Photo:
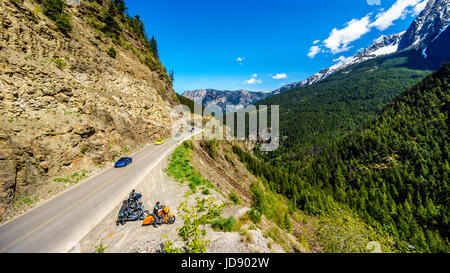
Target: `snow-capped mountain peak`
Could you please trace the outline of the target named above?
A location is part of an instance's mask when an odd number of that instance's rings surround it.
[[[425,8],[412,23],[403,36],[402,40],[400,42],[398,50],[402,50],[411,47],[418,49],[424,47],[443,32],[450,22],[450,0],[429,0]]]
[[[429,0],[426,6],[406,31],[388,36],[382,36],[374,41],[374,44],[350,57],[339,57],[339,62],[328,68],[322,70],[303,81],[293,83],[285,86],[275,91],[282,92],[299,87],[311,85],[321,81],[327,78],[334,73],[355,64],[363,62],[384,55],[391,54],[404,49],[412,47],[421,51],[425,59],[427,56],[427,46],[435,40],[446,31],[450,23],[450,0]]]
[[[293,83],[285,86],[275,91],[281,92],[299,87],[311,85],[321,81],[325,79],[334,73],[341,70],[346,68],[354,64],[360,63],[368,60],[373,59],[379,56],[390,54],[396,52],[398,48],[400,40],[405,32],[400,33],[387,36],[382,36],[375,40],[373,44],[367,48],[358,52],[353,56],[346,58],[342,56],[340,58],[336,59],[337,63],[328,68],[322,70],[303,81]]]

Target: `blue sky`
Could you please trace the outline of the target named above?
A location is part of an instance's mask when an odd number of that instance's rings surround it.
[[[156,1],[126,0],[129,15],[139,14],[144,22],[148,36],[154,35],[158,42],[160,58],[166,68],[175,72],[174,88],[178,94],[189,90],[210,88],[224,90],[232,90],[245,89],[253,91],[267,91],[276,89],[291,82],[300,81],[321,70],[334,64],[333,60],[341,56],[348,57],[354,55],[358,49],[367,47],[379,36],[397,33],[407,29],[417,13],[423,8],[428,0],[342,0],[336,1],[270,0],[188,0]]]

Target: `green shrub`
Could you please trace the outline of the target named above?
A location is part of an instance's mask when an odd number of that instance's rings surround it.
[[[259,223],[261,220],[261,212],[253,208],[248,212],[248,214],[251,220],[255,223]]]
[[[106,250],[111,246],[107,245],[109,246],[103,246],[103,241],[101,241],[100,244],[101,245],[95,246],[95,252],[98,253],[105,253]]]
[[[264,212],[264,192],[263,188],[258,184],[260,183],[253,183],[250,189],[251,192],[253,196],[253,207],[257,210],[262,213]]]
[[[100,21],[93,17],[87,17],[86,20],[89,25],[98,30],[101,30],[103,28],[103,24]]]
[[[191,150],[184,145],[180,145],[175,149],[174,153],[170,156],[169,161],[169,167],[165,170],[169,176],[174,178],[177,181],[181,183],[188,182],[189,187],[194,191],[196,187],[201,185],[205,186],[209,188],[215,188],[209,181],[202,177],[200,173],[193,168],[190,164],[190,154]]]
[[[216,142],[212,140],[206,140],[208,141],[203,141],[201,142],[201,146],[206,150],[211,157],[211,158],[215,159],[218,157],[217,146]]]
[[[41,8],[38,6],[34,8],[32,12],[35,17],[38,17],[39,13],[41,13]]]
[[[58,20],[63,11],[63,8],[64,4],[62,0],[45,0],[43,4],[43,10],[44,14],[52,20],[54,21]]]
[[[56,27],[63,33],[66,35],[67,35],[71,32],[73,28],[71,24],[71,15],[67,13],[62,13],[58,19],[55,22]]]
[[[56,182],[71,183],[75,183],[75,184],[81,181],[85,178],[89,171],[83,170],[81,174],[77,172],[74,173],[66,177],[61,177],[52,179]]]
[[[190,253],[205,253],[209,242],[209,240],[204,239],[207,234],[206,230],[201,228],[203,226],[219,215],[221,206],[217,199],[211,198],[200,201],[198,197],[196,206],[188,206],[187,201],[182,202],[177,208],[178,212],[178,215],[180,215],[183,226],[177,228],[178,235],[184,241],[184,246],[182,249],[176,248],[173,242],[168,239],[165,243],[166,251],[169,253],[179,253],[183,252]],[[203,207],[206,213],[199,214],[200,207]]]
[[[283,228],[290,233],[292,233],[293,229],[292,223],[289,216],[288,212],[286,212],[284,216],[283,223]]]
[[[105,24],[105,25],[102,30],[104,33],[111,37],[116,37],[120,36],[121,28],[119,24],[118,24],[110,13],[106,13],[104,17],[103,16],[103,21]]]
[[[108,49],[107,54],[111,57],[115,59],[117,54],[115,49],[112,47]]]
[[[26,197],[24,199],[23,197],[20,201],[23,203],[28,205],[33,203],[33,200],[29,199],[31,198]]]
[[[45,0],[43,4],[43,13],[48,17],[55,22],[56,27],[63,33],[66,35],[71,32],[73,28],[71,24],[71,18],[70,14],[66,13],[63,12],[64,4],[65,3],[61,0]]]
[[[55,59],[54,62],[57,67],[62,70],[66,65],[67,67],[67,65],[63,59],[59,58],[57,59]]]
[[[227,219],[220,217],[217,219],[211,222],[211,226],[216,230],[218,230],[226,232],[232,232],[233,230],[234,225],[236,221],[232,216]]]
[[[85,3],[83,4],[90,6],[91,9],[96,12],[96,13],[104,11],[103,10],[103,5],[102,7],[103,2],[100,0],[98,1],[94,0],[92,1],[85,1]]]
[[[234,204],[239,205],[241,204],[241,201],[238,195],[233,191],[233,193],[232,191],[229,195],[229,198]]]
[[[185,147],[189,149],[193,150],[194,146],[192,141],[191,140],[187,140],[183,142],[184,147]]]

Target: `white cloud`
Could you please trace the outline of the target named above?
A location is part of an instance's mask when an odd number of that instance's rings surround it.
[[[251,76],[254,78],[258,77],[258,73],[257,75],[256,73]]]
[[[238,57],[236,60],[237,62],[241,62],[245,60],[245,58]]]
[[[276,79],[285,79],[287,78],[287,74],[283,73],[279,74],[278,72],[276,75],[271,78]]]
[[[319,52],[328,52],[321,48],[324,47],[328,49],[335,55],[347,51],[352,48],[351,43],[359,39],[374,28],[376,28],[382,32],[394,24],[394,21],[400,18],[404,19],[408,13],[413,13],[413,16],[418,15],[426,6],[429,0],[396,0],[396,2],[387,10],[380,9],[373,22],[371,19],[371,13],[360,19],[354,19],[346,23],[345,27],[341,29],[334,28],[327,39],[324,40],[322,45],[317,45],[321,40],[317,40],[313,42],[314,46],[311,47],[307,56],[313,59]],[[377,5],[381,4],[381,0],[367,0],[368,5]],[[335,61],[339,61],[339,59],[335,59]],[[382,35],[379,39],[383,37]]]
[[[306,55],[312,59],[314,58],[314,56],[318,54],[321,50],[320,46],[312,46],[310,49],[309,53]]]
[[[354,19],[347,23],[345,28],[339,29],[334,28],[331,33],[329,37],[324,42],[325,47],[331,50],[332,53],[335,54],[346,51],[350,50],[349,44],[354,41],[358,39],[363,35],[370,31],[370,13],[364,17],[360,19]]]
[[[333,62],[340,62],[345,60],[346,58],[343,56],[341,56],[335,59],[333,59]]]
[[[383,31],[389,27],[392,26],[394,21],[400,18],[404,18],[408,12],[408,8],[413,6],[415,10],[418,4],[421,5],[424,3],[418,3],[423,0],[397,0],[387,11],[377,14],[375,22],[371,23],[369,27],[375,27],[381,31]]]
[[[249,80],[244,82],[243,84],[248,84],[253,85],[262,83],[262,81],[258,79],[252,78]]]
[[[426,6],[429,0],[425,0],[419,3],[414,7],[414,11],[412,16],[414,17],[418,15],[419,15]]]

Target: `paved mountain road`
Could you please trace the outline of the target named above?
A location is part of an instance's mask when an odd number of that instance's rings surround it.
[[[116,169],[112,167],[91,178],[73,187],[52,199],[22,215],[0,226],[0,253],[8,252],[17,253],[56,253],[69,251],[71,247],[70,243],[79,241],[121,202],[125,196],[143,180],[147,174],[173,151],[179,142],[169,137],[162,146],[148,145],[140,151],[132,155],[133,163],[124,168]]]

